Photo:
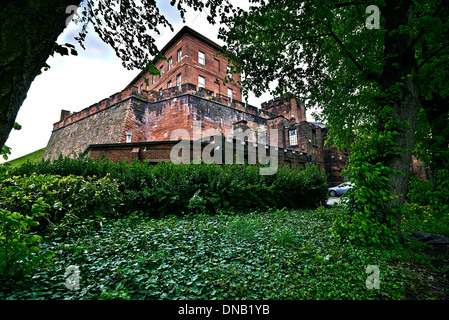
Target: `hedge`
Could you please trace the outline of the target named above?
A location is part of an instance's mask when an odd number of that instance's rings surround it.
[[[106,178],[119,182],[121,207],[108,198],[100,197],[98,205],[103,211],[110,210],[104,200],[114,204],[114,210],[119,209],[127,213],[138,211],[153,216],[164,216],[170,214],[179,214],[198,213],[213,214],[226,211],[244,212],[270,208],[300,209],[317,207],[327,200],[327,187],[325,174],[316,166],[310,165],[304,170],[296,170],[288,168],[281,168],[273,175],[259,175],[259,167],[250,165],[179,164],[161,163],[156,166],[136,161],[131,163],[122,162],[116,163],[105,160],[95,160],[88,158],[73,159],[61,157],[51,162],[27,163],[17,168],[3,169],[8,176],[28,176],[50,175],[49,179],[54,179],[54,176],[79,176],[90,181]],[[42,177],[41,185],[46,183]],[[90,194],[95,198],[96,193]]]

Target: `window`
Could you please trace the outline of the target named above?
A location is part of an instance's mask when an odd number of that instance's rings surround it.
[[[315,147],[317,145],[316,130],[312,129],[312,142]]]
[[[167,88],[171,88],[172,84],[171,79],[169,82],[168,80],[167,87]]]
[[[201,64],[205,65],[205,53],[204,53],[200,51],[198,51],[198,62]]]
[[[177,52],[177,60],[178,62],[182,60],[182,48],[180,48]]]
[[[199,76],[198,79],[198,88],[205,88],[205,78],[201,76]]]
[[[168,60],[168,70],[171,70],[172,66],[172,58],[171,56]]]
[[[152,80],[152,84],[155,84],[156,80],[156,75],[153,75]]]
[[[177,84],[178,88],[181,88],[181,73],[177,75]]]
[[[160,95],[162,96],[163,92],[161,87],[159,90]]]
[[[143,84],[141,84],[140,87],[140,93],[144,92],[143,91]]]
[[[289,130],[289,142],[290,146],[294,146],[298,144],[297,133],[296,129],[292,130]]]
[[[132,132],[128,131],[127,133],[126,131],[126,143],[131,143],[132,137]]]
[[[231,102],[233,101],[233,90],[230,88],[227,89],[227,94]]]
[[[163,66],[161,66],[160,69],[160,75],[162,78],[163,74]]]

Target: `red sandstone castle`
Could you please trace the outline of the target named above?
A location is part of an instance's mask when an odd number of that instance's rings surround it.
[[[140,73],[121,91],[87,108],[75,113],[63,110],[60,121],[54,124],[52,134],[44,155],[44,159],[55,159],[60,155],[67,156],[87,153],[91,157],[103,156],[113,160],[139,160],[154,163],[170,160],[170,152],[180,137],[172,136],[175,130],[184,129],[192,133],[189,137],[194,137],[196,132],[214,132],[227,144],[245,143],[245,155],[252,152],[250,147],[265,148],[268,153],[277,152],[280,166],[288,165],[294,168],[304,168],[306,163],[315,163],[328,174],[329,185],[335,185],[344,181],[340,174],[346,163],[348,154],[344,152],[338,152],[335,147],[323,145],[327,137],[327,129],[320,123],[308,122],[303,104],[293,99],[276,99],[263,103],[260,109],[242,102],[239,83],[240,75],[230,73],[227,59],[217,53],[221,50],[220,46],[188,27],[183,27],[161,51],[167,60],[153,61],[161,74],[157,76]],[[258,136],[276,129],[278,141],[273,145],[267,142],[261,143]],[[244,130],[247,134],[246,140],[238,142],[229,135],[237,130]],[[227,75],[235,81],[224,83]],[[206,141],[201,144],[204,149]]]

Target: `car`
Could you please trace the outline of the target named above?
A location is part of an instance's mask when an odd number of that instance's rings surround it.
[[[351,188],[355,185],[354,184],[348,181],[345,182],[334,187],[328,188],[328,192],[331,197],[341,196],[341,195],[345,193]]]

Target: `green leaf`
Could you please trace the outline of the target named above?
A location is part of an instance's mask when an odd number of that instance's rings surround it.
[[[16,130],[21,130],[22,126],[21,128],[21,124],[20,126],[16,121],[13,126],[13,129]]]

